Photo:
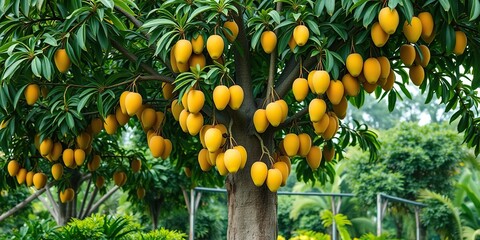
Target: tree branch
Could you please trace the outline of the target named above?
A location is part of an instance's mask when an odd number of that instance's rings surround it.
[[[119,12],[123,15],[130,21],[134,24],[135,27],[140,28],[143,24],[142,22],[137,19],[133,16],[128,13],[121,8],[116,5],[114,8],[115,10]]]
[[[17,204],[17,205],[1,215],[0,216],[0,222],[4,220],[18,211],[27,205],[35,199],[45,192],[45,188],[42,188],[31,195],[21,202]]]
[[[267,86],[265,99],[269,98],[272,92],[274,85],[274,80],[277,68],[276,62],[278,55],[278,50],[274,49],[270,56],[268,81]],[[277,1],[276,6],[276,12],[280,12],[282,8],[282,3]],[[278,29],[274,31],[277,36],[278,34]],[[270,100],[274,101],[274,97]],[[270,101],[265,102],[268,104],[269,102]]]
[[[83,175],[80,180],[79,179],[78,185],[81,185],[84,181],[89,180],[90,180],[91,183],[91,175],[92,177],[91,173],[89,173],[84,175]]]
[[[134,24],[134,26],[140,29],[143,25],[143,23],[134,16],[131,15],[119,7],[117,6],[115,6],[115,10],[116,10],[126,17],[126,18]],[[163,59],[159,59],[170,71],[174,76],[176,75],[173,71],[172,67],[168,61],[166,63]],[[150,33],[149,35],[147,31],[141,30],[141,32],[145,37],[148,40],[150,40]],[[151,49],[153,48],[151,47],[150,47]]]
[[[87,186],[86,191],[85,191],[83,200],[81,204],[80,211],[79,209],[78,216],[76,217],[81,217],[82,214],[84,210],[85,204],[87,202],[87,198],[89,193],[92,180],[92,178],[90,178],[87,184]]]
[[[58,222],[58,217],[56,213],[54,211],[53,206],[50,205],[47,199],[48,198],[44,198],[40,196],[38,196],[38,199],[41,201],[45,208],[47,208],[47,209],[55,221],[56,222]]]
[[[275,90],[280,97],[283,98],[288,92],[290,90],[294,80],[299,76],[300,66],[300,62],[295,60],[295,56],[293,54],[290,59],[281,74],[277,82],[277,86]],[[314,66],[316,62],[316,61],[315,57],[310,57],[312,58],[309,58],[303,62],[303,67],[307,68],[308,69]]]
[[[50,188],[53,184],[53,182],[52,182],[46,186],[45,187],[47,195],[48,198],[56,215],[58,216],[60,214],[59,210],[59,206],[58,205],[54,199],[52,194],[51,193]]]
[[[85,214],[90,211],[91,208],[95,198],[98,192],[98,188],[95,188],[94,192],[92,194],[88,205],[87,206],[87,207],[83,213],[80,217],[80,219],[84,219],[84,218],[89,215]]]
[[[159,80],[166,82],[173,83],[174,79],[173,78],[161,75],[154,69],[151,66],[144,63],[140,63],[139,65],[143,70]],[[118,42],[112,40],[111,42],[112,46],[125,56],[126,58],[135,63],[139,62],[138,61],[138,57],[134,55],[134,54],[130,52]]]
[[[289,117],[281,124],[277,127],[277,129],[281,129],[288,126],[294,121],[300,118],[306,114],[307,112],[308,114],[308,106],[303,109],[299,111],[293,115]]]
[[[89,216],[90,215],[105,201],[119,189],[121,187],[115,186],[94,204],[85,216]]]
[[[188,195],[185,189],[182,186],[182,191],[184,198],[188,213],[190,214],[191,212],[190,208],[189,199]]]
[[[195,210],[194,212],[196,212],[196,210],[197,210],[202,196],[202,192],[199,192],[195,195],[197,195],[195,198]]]

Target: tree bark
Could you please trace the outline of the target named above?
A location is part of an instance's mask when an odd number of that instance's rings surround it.
[[[237,143],[245,147],[248,153],[248,159],[245,168],[234,174],[230,174],[226,182],[226,186],[228,194],[228,227],[227,238],[230,240],[242,240],[246,239],[253,240],[271,240],[276,239],[277,231],[277,194],[270,192],[265,183],[262,187],[256,187],[251,179],[250,172],[251,165],[256,161],[260,160],[262,153],[259,141],[254,135],[247,135],[246,127],[239,124],[234,124],[232,131]],[[272,149],[273,143],[273,135],[266,133],[263,140],[265,145],[268,149]],[[267,157],[264,155],[262,160],[268,161]],[[266,166],[270,166],[269,162]]]

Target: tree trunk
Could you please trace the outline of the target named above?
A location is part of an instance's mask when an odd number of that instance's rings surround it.
[[[395,221],[396,233],[396,237],[397,239],[401,239],[403,236],[403,218],[400,214],[396,216],[394,216]]]
[[[248,159],[245,168],[234,174],[230,174],[226,182],[226,186],[228,193],[228,227],[227,238],[230,240],[242,240],[246,239],[253,240],[271,240],[276,239],[277,231],[277,198],[276,193],[270,192],[265,183],[262,187],[256,187],[253,183],[250,174],[251,165],[256,161],[261,159],[262,151],[259,140],[253,135],[248,135],[246,128],[235,124],[232,129],[234,138],[237,144],[244,146],[248,153]],[[264,143],[267,148],[272,150],[273,142],[272,134],[264,134]],[[268,161],[267,156],[262,157],[262,161]],[[271,163],[266,163],[269,168]]]

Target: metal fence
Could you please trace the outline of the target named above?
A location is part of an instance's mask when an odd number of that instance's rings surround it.
[[[416,239],[420,240],[420,218],[419,213],[420,207],[425,207],[425,204],[381,193],[377,193],[377,216],[376,220],[377,226],[377,236],[382,235],[382,221],[385,214],[386,208],[389,201],[395,202],[399,202],[414,206],[415,211],[416,231]],[[190,190],[190,197],[187,196],[186,191],[184,195],[189,213],[189,239],[193,240],[195,235],[195,215],[202,192],[219,193],[227,194],[226,189],[198,187]],[[331,193],[309,192],[290,192],[280,191],[276,193],[279,195],[313,196],[331,197],[332,212],[335,216],[339,212],[342,198],[349,197],[354,197],[355,195],[351,193]],[[332,223],[332,240],[338,240],[338,235],[335,222]]]

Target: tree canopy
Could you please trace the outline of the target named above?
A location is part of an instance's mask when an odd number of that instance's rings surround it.
[[[242,220],[251,215],[267,226],[275,223],[274,194],[291,171],[291,163],[296,164],[296,176],[303,181],[333,181],[335,173],[333,164],[342,159],[342,150],[352,144],[369,151],[371,161],[376,160],[379,146],[376,135],[358,118],[350,124],[344,123],[348,102],[360,109],[369,93],[387,101],[390,112],[395,108],[397,100],[412,97],[406,85],[417,85],[429,103],[435,97],[452,113],[451,121],[458,120],[457,132],[464,133],[464,140],[478,155],[480,151],[480,122],[478,116],[478,103],[480,40],[478,20],[480,5],[479,0],[457,1],[362,0],[322,1],[297,0],[259,1],[210,0],[188,1],[75,0],[71,1],[5,0],[0,9],[0,63],[2,67],[0,95],[0,147],[3,153],[2,188],[15,188],[24,181],[40,188],[48,181],[59,187],[61,201],[71,200],[83,177],[112,178],[117,185],[134,186],[142,178],[132,176],[128,166],[133,159],[145,160],[144,152],[123,147],[122,133],[134,129],[145,130],[145,138],[131,140],[143,142],[154,158],[170,159],[179,169],[184,166],[193,184],[219,185],[224,175],[229,193],[229,225],[230,239],[241,238],[237,229],[256,227],[252,238],[270,238],[275,230]],[[248,209],[247,196],[253,201],[267,200]],[[261,208],[271,215],[257,214]],[[217,170],[204,174],[214,166]],[[103,161],[110,158],[121,161]],[[120,127],[128,123],[129,128]]]

